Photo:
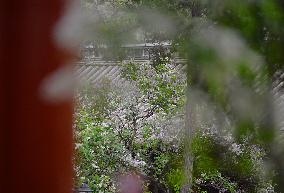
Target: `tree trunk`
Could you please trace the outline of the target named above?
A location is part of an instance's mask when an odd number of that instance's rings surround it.
[[[182,188],[181,193],[188,193],[193,191],[191,191],[192,187],[192,182],[193,164],[194,159],[193,157],[191,147],[191,143],[194,136],[195,125],[194,122],[195,121],[194,114],[194,104],[191,104],[189,96],[189,94],[187,94],[186,110],[185,125],[185,150],[184,161],[185,179],[185,183],[183,187]]]

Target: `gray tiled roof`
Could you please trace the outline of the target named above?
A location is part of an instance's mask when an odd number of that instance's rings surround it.
[[[78,63],[77,62],[75,74],[76,73],[77,80],[93,84],[98,84],[103,80],[108,79],[115,82],[119,81],[123,81],[123,80],[120,76],[122,65],[124,63],[130,62],[130,60],[126,60],[122,62],[108,61],[99,60],[87,61],[86,60]],[[178,60],[174,61],[178,70],[183,70],[186,68],[185,61],[186,60],[180,59],[176,59]],[[150,61],[148,60],[142,59],[138,59],[136,60],[132,60],[132,62],[139,63],[150,63]]]

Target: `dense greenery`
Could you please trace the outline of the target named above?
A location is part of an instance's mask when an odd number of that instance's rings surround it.
[[[170,164],[176,157],[181,156],[179,145],[180,134],[183,130],[184,126],[184,113],[185,91],[186,85],[184,73],[179,72],[174,65],[166,63],[153,66],[146,64],[135,64],[131,63],[124,66],[123,72],[121,74],[127,81],[118,84],[106,81],[100,88],[87,87],[78,94],[75,124],[77,141],[77,175],[81,181],[86,181],[98,192],[114,192],[115,188],[115,179],[118,174],[128,171],[135,171],[145,176],[145,180],[148,184],[149,190],[164,190],[168,189],[167,178],[167,173],[171,170]]]
[[[155,66],[148,64],[138,64],[130,63],[125,65],[121,74],[127,81],[123,83],[116,84],[107,79],[100,87],[94,87],[88,86],[78,93],[75,124],[77,141],[77,170],[78,183],[87,181],[95,192],[116,192],[116,177],[121,173],[132,171],[144,176],[146,189],[152,192],[180,192],[185,182],[184,171],[184,144],[182,140],[184,131],[184,110],[186,82],[183,73],[177,71],[174,65],[171,65],[166,63]],[[259,145],[250,143],[248,138],[238,142],[234,141],[230,130],[224,135],[220,135],[214,127],[203,127],[193,140],[192,149],[195,159],[193,181],[193,188],[195,192],[207,191],[212,192],[257,192],[267,190],[273,193],[273,183],[269,180],[274,173],[266,173],[263,160],[266,154],[263,148]]]
[[[274,192],[274,186],[278,192],[283,191],[284,168],[282,160],[283,154],[276,137],[278,126],[274,120],[275,112],[272,96],[272,88],[276,75],[282,73],[284,62],[284,33],[283,29],[284,19],[284,6],[281,0],[248,1],[218,0],[214,1],[131,0],[110,1],[85,1],[84,5],[88,12],[97,11],[98,19],[88,37],[100,44],[108,45],[111,57],[122,58],[120,46],[130,40],[134,42],[136,33],[141,31],[146,41],[159,43],[169,39],[172,44],[172,50],[178,53],[187,60],[187,76],[188,94],[185,93],[185,78],[175,70],[171,55],[163,55],[161,50],[155,53],[152,65],[148,64],[139,65],[132,63],[125,65],[121,75],[126,81],[120,85],[106,81],[105,85],[98,88],[91,87],[79,93],[75,120],[78,157],[77,172],[83,181],[88,181],[96,192],[114,192],[116,174],[131,170],[144,175],[148,191],[156,192],[161,191],[186,192],[190,189],[197,192]],[[187,97],[187,109],[183,108]],[[189,162],[183,163],[190,156]]]

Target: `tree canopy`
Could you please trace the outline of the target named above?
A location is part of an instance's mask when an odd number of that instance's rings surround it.
[[[122,53],[121,45],[131,42],[156,42],[171,41],[171,55],[164,55],[162,49],[153,53],[154,59],[151,64],[136,64],[131,62],[123,67],[122,76],[126,79],[125,84],[121,85],[103,87],[95,90],[103,91],[101,96],[84,94],[79,97],[78,114],[75,122],[79,141],[87,140],[78,147],[81,153],[85,151],[88,155],[80,154],[79,176],[87,178],[97,191],[107,192],[96,184],[103,176],[107,176],[108,183],[100,183],[115,189],[112,179],[115,172],[127,171],[131,167],[147,176],[148,191],[156,192],[160,191],[187,192],[191,190],[198,192],[264,192],[283,191],[283,151],[277,138],[279,125],[276,121],[275,96],[281,95],[282,91],[273,84],[281,79],[284,62],[283,24],[284,20],[284,3],[280,0],[254,1],[218,0],[214,1],[127,0],[109,1],[82,1],[83,9],[88,12],[85,37],[107,47],[107,53],[118,59]],[[183,73],[176,72],[172,58],[175,52],[187,60],[187,78],[183,78]],[[108,158],[110,154],[102,144],[109,141],[109,148],[117,154],[110,159],[102,161],[105,165],[91,167],[88,163]],[[178,131],[180,128],[183,133],[181,137],[173,138],[176,134],[164,135],[171,130]],[[107,169],[111,169],[107,172],[93,170],[97,167]],[[272,168],[269,172],[263,172],[268,165]],[[176,122],[185,122],[183,126]],[[84,137],[86,131],[90,132]]]

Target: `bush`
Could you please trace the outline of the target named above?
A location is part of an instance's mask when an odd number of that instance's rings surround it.
[[[264,162],[266,154],[265,150],[259,145],[250,143],[248,139],[238,143],[232,140],[228,137],[221,136],[216,133],[207,134],[203,133],[198,133],[193,140],[192,145],[192,152],[195,159],[193,169],[194,185],[193,187],[195,192],[238,192],[257,193],[265,189],[269,192],[274,192],[271,182],[272,178],[272,173],[266,173],[265,162]]]

